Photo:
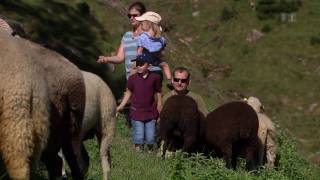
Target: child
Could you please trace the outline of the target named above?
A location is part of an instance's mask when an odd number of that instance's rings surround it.
[[[149,11],[138,17],[135,17],[136,20],[141,22],[141,28],[143,32],[139,35],[138,40],[138,46],[137,53],[138,55],[143,53],[146,54],[151,54],[150,58],[152,59],[152,65],[155,66],[160,66],[163,71],[165,76],[166,76],[168,82],[171,84],[171,74],[170,69],[167,63],[160,60],[162,50],[163,50],[166,45],[166,41],[164,37],[162,36],[161,35],[161,28],[159,24],[161,20],[161,16],[158,14],[154,12]]]
[[[148,54],[141,54],[143,55],[138,55],[136,59],[131,61],[136,61],[137,73],[130,76],[127,82],[127,88],[123,99],[119,106],[117,107],[117,111],[121,111],[124,107],[130,98],[131,102],[129,113],[131,118],[132,128],[132,141],[135,147],[136,151],[141,152],[143,144],[147,144],[150,151],[156,142],[155,138],[156,134],[156,129],[155,127],[157,118],[161,109],[161,84],[160,75],[156,73],[150,73],[148,69],[152,62]],[[155,96],[156,94],[158,100],[156,105]]]

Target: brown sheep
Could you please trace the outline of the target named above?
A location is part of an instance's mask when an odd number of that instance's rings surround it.
[[[46,73],[45,76],[49,86],[49,97],[51,102],[50,121],[51,119],[50,134],[48,144],[42,155],[42,160],[45,164],[49,172],[49,175],[52,179],[61,176],[61,171],[62,161],[58,154],[59,150],[62,146],[63,152],[70,167],[73,179],[82,180],[88,169],[88,163],[85,158],[86,151],[81,141],[81,127],[85,105],[85,89],[83,77],[81,72],[77,67],[62,56],[57,53],[32,42],[21,38],[18,45],[24,48],[24,52],[28,51],[26,55],[36,60],[37,65],[43,67]]]
[[[35,65],[35,60],[21,53],[19,53],[20,49],[16,47],[14,42],[16,38],[14,38],[7,33],[0,30],[0,105],[0,154],[10,178],[14,180],[27,179],[31,179],[31,169],[37,162],[40,158],[40,154],[46,145],[49,133],[49,96],[46,80],[43,75],[45,74],[43,67]]]
[[[164,145],[162,155],[164,158],[167,149],[173,151],[177,149],[181,149],[184,151],[189,153],[196,152],[198,147],[198,141],[200,133],[200,123],[204,118],[203,114],[199,111],[196,103],[191,97],[183,95],[175,95],[168,98],[165,102],[163,106],[162,110],[160,114],[160,122],[158,131],[158,135],[160,139],[164,141]]]
[[[225,161],[228,168],[236,168],[238,156],[244,154],[246,161],[246,166],[249,170],[255,167],[254,157],[259,141],[257,137],[258,129],[258,118],[254,110],[247,104],[243,102],[231,102],[223,105],[217,108],[213,111],[209,113],[206,119],[205,126],[205,140],[207,148],[211,151],[214,151],[218,157],[222,157]]]

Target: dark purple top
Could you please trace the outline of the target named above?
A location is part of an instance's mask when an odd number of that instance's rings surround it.
[[[141,74],[138,73],[133,75],[129,77],[127,84],[127,88],[132,92],[131,98],[130,115],[131,119],[135,120],[142,121],[153,119],[156,119],[158,116],[157,106],[155,101],[155,97],[154,96],[156,92],[161,92],[161,84],[160,75],[156,73],[151,73],[149,72],[148,76],[144,79]]]

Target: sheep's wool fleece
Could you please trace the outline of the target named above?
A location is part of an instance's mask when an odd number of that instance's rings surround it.
[[[13,37],[9,34],[0,29],[0,85],[0,151],[6,168],[11,179],[27,179],[30,175],[30,158],[39,159],[42,150],[46,144],[49,132],[49,122],[48,117],[49,103],[46,82],[41,74],[44,74],[43,69],[36,65],[33,58],[30,58],[28,50],[21,43],[22,39]]]

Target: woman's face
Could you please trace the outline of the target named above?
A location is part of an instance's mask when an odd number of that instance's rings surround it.
[[[138,11],[134,8],[132,8],[129,12],[128,17],[130,21],[130,23],[133,27],[137,27],[139,26],[139,22],[134,18],[141,15],[139,11]]]

